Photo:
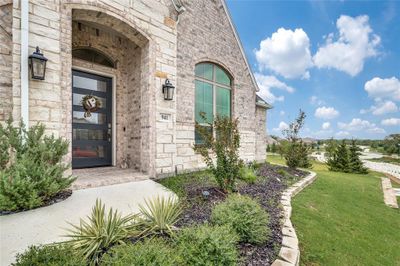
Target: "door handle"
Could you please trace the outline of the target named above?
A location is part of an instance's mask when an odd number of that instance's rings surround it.
[[[112,134],[111,135],[111,130],[110,127],[107,131],[107,137],[109,142],[111,142],[111,138]]]

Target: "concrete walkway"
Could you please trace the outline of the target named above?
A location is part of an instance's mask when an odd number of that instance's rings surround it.
[[[396,197],[395,191],[392,187],[391,182],[389,178],[381,178],[382,182],[382,188],[384,196],[384,203],[388,206],[394,208],[399,208]]]
[[[74,191],[71,197],[57,204],[28,211],[0,217],[0,265],[8,265],[13,262],[16,253],[24,251],[28,246],[33,245],[50,243],[64,240],[61,236],[65,234],[64,228],[70,228],[66,221],[74,224],[78,224],[80,219],[85,217],[90,214],[92,206],[94,205],[97,198],[101,199],[105,206],[120,210],[123,214],[138,213],[138,204],[143,203],[144,199],[148,199],[158,195],[163,195],[167,196],[173,194],[161,185],[151,180],[126,183]]]

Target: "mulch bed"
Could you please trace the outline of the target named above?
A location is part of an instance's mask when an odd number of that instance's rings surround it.
[[[254,184],[243,184],[238,187],[238,192],[257,199],[270,216],[270,222],[269,227],[271,231],[271,235],[267,242],[261,245],[255,245],[244,243],[240,243],[241,265],[270,265],[274,261],[278,254],[282,242],[281,227],[282,213],[280,205],[280,198],[281,194],[289,185],[306,176],[309,173],[298,170],[292,170],[285,167],[268,164],[262,164],[256,173],[263,178]],[[186,200],[186,207],[183,213],[182,218],[177,225],[179,227],[205,223],[210,221],[211,211],[214,206],[225,199],[226,195],[215,187],[209,186],[203,186],[198,183],[186,185],[185,190],[187,194]],[[282,174],[282,170],[284,171],[289,174]]]
[[[56,203],[60,202],[66,199],[72,195],[72,190],[68,189],[59,192],[52,197],[48,199],[44,200],[43,205],[33,208],[34,209],[49,206]],[[24,209],[20,210],[12,211],[8,211],[0,210],[0,216],[12,214],[24,211],[28,211]],[[33,210],[32,209],[28,209],[31,210]]]

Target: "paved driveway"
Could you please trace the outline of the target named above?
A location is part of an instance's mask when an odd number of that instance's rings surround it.
[[[97,198],[101,199],[106,206],[115,208],[125,214],[138,212],[138,204],[143,203],[145,199],[151,198],[157,195],[174,195],[159,184],[151,180],[141,181],[107,186],[74,191],[71,197],[62,202],[49,206],[15,214],[0,217],[0,256],[1,260],[0,265],[8,265],[14,261],[14,257],[17,252],[21,252],[31,245],[50,243],[63,240],[61,235],[65,234],[64,228],[69,227],[66,221],[76,224],[79,224],[79,219],[84,217],[89,214]]]

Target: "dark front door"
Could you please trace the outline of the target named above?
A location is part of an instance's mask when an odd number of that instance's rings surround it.
[[[110,78],[73,70],[72,73],[72,90],[73,94],[72,119],[72,168],[78,168],[104,166],[108,166],[112,165],[112,79]],[[94,96],[100,103],[100,107],[96,110],[85,116],[85,109],[82,103],[82,98],[86,96]]]

